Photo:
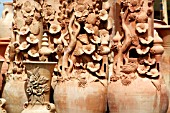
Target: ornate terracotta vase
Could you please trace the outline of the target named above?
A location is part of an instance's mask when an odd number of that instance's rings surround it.
[[[163,75],[160,70],[161,55],[163,54],[164,50],[162,46],[163,41],[158,34],[153,28],[153,0],[140,0],[136,1],[132,0],[128,1],[128,0],[123,1],[123,0],[119,2],[120,4],[120,13],[122,30],[116,29],[118,30],[116,34],[113,38],[114,43],[113,50],[114,54],[114,58],[113,65],[109,68],[113,69],[113,72],[110,72],[111,77],[110,79],[111,81],[108,86],[108,99],[109,109],[110,113],[166,113],[168,108],[168,94],[163,79]]]
[[[33,62],[29,61],[31,62],[24,62],[24,64],[26,67],[28,79],[25,85],[25,89],[28,100],[29,101],[24,104],[24,110],[21,112],[24,113],[55,113],[55,108],[54,104],[50,103],[50,90],[52,74],[54,67],[56,64],[56,62]]]
[[[84,87],[80,87],[79,84],[79,80],[70,80],[56,85],[54,91],[54,102],[57,109],[56,109],[58,113],[96,113],[104,113],[106,110],[107,96],[107,88],[100,83],[98,82],[93,82],[89,84],[88,84]]]

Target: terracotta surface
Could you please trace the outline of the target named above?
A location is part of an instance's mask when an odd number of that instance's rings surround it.
[[[5,53],[5,58],[8,63],[8,68],[5,74],[5,79],[6,83],[2,95],[7,100],[6,108],[9,113],[58,113],[103,113],[107,112],[116,113],[166,113],[168,108],[168,94],[164,80],[164,76],[168,79],[168,75],[161,71],[162,54],[167,52],[164,40],[168,43],[166,36],[159,35],[159,31],[154,30],[153,9],[153,0],[92,0],[78,0],[74,1],[56,0],[13,0],[13,10],[14,14],[12,26],[12,32],[9,44]]]
[[[156,86],[155,88],[151,81],[152,80],[150,80],[146,78],[139,78],[139,77],[135,80],[128,86],[120,85],[122,84],[120,81],[116,82],[112,82],[108,87],[108,95],[109,101],[108,99],[110,113],[162,113],[159,111],[160,99],[160,91],[157,91]],[[148,107],[149,106],[151,107]]]
[[[1,24],[0,29],[0,38],[4,38],[9,39],[11,37],[12,33],[12,28],[13,14],[13,6],[12,2],[4,2],[3,5],[4,8],[2,12],[2,18],[0,20],[0,26]]]
[[[85,87],[78,87],[79,81],[77,80],[71,80],[73,81],[69,81],[59,84],[58,83],[55,87],[54,98],[54,100],[57,110],[58,113],[96,113],[104,113],[106,110],[107,97],[106,90],[107,92],[107,87],[105,87],[101,84],[97,82],[94,82],[89,84]]]
[[[25,67],[26,65],[27,77],[28,75],[27,81],[25,85],[25,91],[27,95],[27,102],[25,102],[24,107],[24,111],[23,109],[22,113],[37,113],[37,111],[41,113],[55,113],[55,108],[54,104],[50,103],[50,87],[52,75],[53,69],[56,63],[54,62],[45,62],[47,63],[41,62],[24,62]]]
[[[0,59],[6,59],[4,58],[6,49],[10,41],[10,40],[12,33],[12,28],[13,12],[13,7],[12,2],[4,2],[3,4],[4,8],[2,12],[2,18],[0,20],[0,51],[1,49],[0,54]],[[8,66],[6,62],[7,61],[5,61],[2,66],[1,74],[0,79],[0,91],[2,87],[2,83],[3,77],[2,79],[2,74],[5,74],[8,68]]]
[[[116,15],[121,17],[121,28],[117,29],[115,36],[113,38],[113,46],[112,44],[114,54],[114,58],[113,63],[110,64],[110,82],[108,86],[108,97],[109,109],[111,113],[136,113],[134,112],[143,113],[166,113],[168,109],[168,92],[165,84],[163,79],[164,75],[160,70],[161,62],[161,56],[165,50],[162,45],[163,41],[156,30],[154,30],[153,22],[153,0],[132,0],[128,1],[128,0],[121,1],[117,2],[120,13],[116,13]],[[150,106],[149,108],[146,106]]]
[[[11,80],[7,82],[6,83],[4,88],[3,89],[2,96],[5,100],[6,98],[6,103],[5,108],[7,112],[8,113],[20,113],[23,109],[23,103],[27,101],[27,99],[24,88],[25,84],[25,82],[23,81],[15,80]]]
[[[6,100],[4,98],[0,98],[0,112],[5,113],[7,113],[5,109],[4,108],[4,104],[5,106]],[[0,69],[1,71],[2,67],[4,60],[1,59],[0,62]]]
[[[170,55],[169,51],[170,45],[169,46],[170,34],[170,26],[168,25],[167,25],[161,21],[155,20],[155,26],[154,26],[155,28],[158,32],[161,37],[162,37],[163,41],[164,52],[162,56],[161,69],[161,71],[164,76],[166,87],[167,85],[168,92],[170,91],[170,87],[169,80],[170,82],[170,77],[169,66],[170,68],[169,59],[169,55]],[[169,105],[168,113],[170,112],[170,107]]]

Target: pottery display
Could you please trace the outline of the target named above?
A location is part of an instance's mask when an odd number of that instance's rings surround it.
[[[120,10],[120,14],[116,12],[117,16],[121,16],[121,25],[122,29],[117,29],[116,34],[113,38],[114,45],[112,45],[114,54],[114,58],[113,63],[110,64],[111,75],[110,82],[108,86],[108,101],[109,109],[110,113],[136,113],[134,112],[141,113],[166,113],[168,109],[168,92],[165,84],[163,79],[163,75],[160,70],[161,57],[164,51],[163,45],[163,41],[159,35],[157,31],[154,30],[153,21],[153,0],[147,0],[149,1],[141,0],[125,0],[117,2],[120,6],[119,5]]]
[[[164,78],[168,78],[168,73],[162,71],[164,60],[168,58],[168,49],[166,48],[167,38],[159,33],[159,29],[155,29],[153,16],[154,10],[153,8],[154,0],[77,0],[73,1],[61,0],[13,0],[13,8],[9,12],[7,6],[9,3],[4,4],[3,19],[5,25],[9,17],[11,11],[13,12],[11,33],[9,37],[10,41],[4,52],[5,52],[3,57],[8,64],[8,70],[2,71],[5,76],[5,83],[3,88],[2,97],[7,100],[5,108],[8,113],[96,113],[103,113],[107,112],[112,113],[166,113],[168,108],[169,101],[168,92],[166,88],[167,81],[164,82]],[[0,31],[0,40],[2,40],[1,35]]]

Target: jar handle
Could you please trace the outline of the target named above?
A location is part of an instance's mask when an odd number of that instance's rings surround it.
[[[5,18],[6,16],[9,12],[9,10],[8,9],[4,9],[2,13],[2,18]]]

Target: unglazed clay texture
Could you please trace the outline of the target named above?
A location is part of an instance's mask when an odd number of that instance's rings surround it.
[[[164,83],[162,78],[163,76],[160,71],[161,56],[164,52],[164,48],[162,47],[163,41],[161,37],[159,36],[158,32],[153,30],[153,0],[123,0],[117,3],[120,4],[120,23],[121,28],[117,28],[116,33],[112,40],[113,40],[112,49],[114,53],[114,57],[113,62],[109,65],[110,69],[109,68],[110,78],[110,83],[108,86],[108,97],[109,109],[111,113],[125,113],[123,112],[130,113],[139,112],[144,113],[142,112],[149,113],[153,112],[156,113],[166,113],[168,108],[168,94]],[[153,106],[148,109],[144,108],[147,106]],[[155,104],[155,97],[157,98],[157,102]],[[127,109],[121,109],[125,107]],[[148,96],[150,98],[148,101]]]
[[[114,44],[112,45],[114,53],[113,72],[113,76],[111,77],[111,81],[116,81],[120,79],[123,85],[127,85],[131,83],[132,80],[136,78],[136,75],[141,75],[152,78],[155,78],[159,76],[158,68],[155,66],[156,62],[160,62],[155,57],[162,54],[163,52],[163,48],[161,45],[162,41],[160,37],[155,35],[155,37],[152,32],[150,27],[148,27],[152,22],[148,20],[153,17],[152,16],[153,11],[149,13],[148,13],[152,8],[152,1],[146,2],[142,0],[133,0],[129,2],[125,0],[126,1],[121,1],[121,8],[120,13],[122,29],[121,31],[117,31],[115,37],[114,35],[113,40]],[[160,51],[159,50],[154,48],[157,48],[162,49]],[[156,41],[160,39],[160,43]]]
[[[8,64],[8,69],[6,73],[6,84],[4,88],[3,97],[8,99],[7,106],[7,112],[12,113],[61,113],[104,113],[109,110],[111,113],[167,113],[168,97],[165,85],[163,81],[163,76],[160,71],[161,56],[165,50],[162,46],[163,41],[156,30],[153,29],[153,0],[102,0],[77,0],[73,1],[67,0],[13,0],[14,10],[14,14],[12,28],[11,40],[6,50],[5,57]],[[23,101],[18,101],[18,105],[24,105],[15,109],[13,108],[14,104],[9,102],[14,98],[18,98],[22,97]],[[18,97],[13,95],[10,91],[17,91]],[[21,83],[18,89],[14,87],[16,83]],[[107,102],[109,109],[107,109]]]

